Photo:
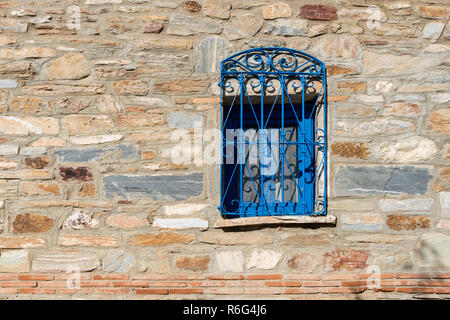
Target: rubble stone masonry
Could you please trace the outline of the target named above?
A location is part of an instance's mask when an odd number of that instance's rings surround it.
[[[179,299],[183,298],[304,299],[449,298],[450,292],[450,97],[449,84],[450,44],[449,3],[445,0],[325,0],[321,1],[259,0],[0,0],[0,299]],[[171,154],[178,141],[172,138],[180,128],[193,143],[199,123],[202,129],[219,129],[220,97],[218,71],[220,60],[245,49],[263,47],[288,47],[306,52],[326,62],[328,90],[329,200],[327,219],[298,221],[254,220],[224,223],[217,210],[219,202],[219,165],[206,163],[196,148],[190,163],[173,163]]]

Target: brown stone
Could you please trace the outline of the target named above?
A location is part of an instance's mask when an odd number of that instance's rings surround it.
[[[366,91],[367,86],[366,82],[341,82],[339,83],[338,83],[337,87],[340,91],[349,92],[359,92]]]
[[[11,249],[30,248],[34,248],[45,247],[46,245],[46,240],[41,238],[37,238],[28,236],[13,237],[5,236],[0,236],[0,248],[3,249]]]
[[[79,190],[78,195],[80,197],[92,197],[95,195],[96,191],[96,189],[95,184],[91,183],[84,183],[86,184],[82,184]]]
[[[64,113],[77,113],[82,110],[88,107],[89,105],[87,102],[80,100],[65,98],[61,99],[56,102],[56,106],[58,109],[62,109],[63,114]]]
[[[367,159],[370,154],[370,152],[368,148],[364,143],[348,142],[338,142],[333,144],[332,144],[331,148],[332,154],[338,155],[342,157],[349,158],[353,157],[361,159]]]
[[[38,182],[40,183],[32,182],[23,182],[21,185],[21,189],[23,194],[32,195],[37,195],[56,194],[60,194],[60,187],[55,183],[50,183]]]
[[[15,97],[11,100],[10,107],[12,111],[20,113],[24,113],[33,114],[39,112],[43,110],[43,100],[40,98],[35,98],[19,96],[20,97]]]
[[[144,33],[156,33],[156,34],[161,32],[163,28],[163,24],[161,22],[157,21],[149,21],[144,27]]]
[[[182,8],[188,11],[193,12],[197,12],[201,10],[201,6],[198,2],[194,1],[184,1],[181,5]]]
[[[197,256],[189,256],[177,257],[176,260],[176,267],[182,269],[193,271],[206,271],[210,262],[210,256],[208,255],[199,255]]]
[[[115,228],[137,228],[149,226],[149,224],[148,220],[137,216],[119,215],[112,215],[107,218],[106,222],[108,226]]]
[[[156,234],[138,234],[134,235],[128,239],[128,244],[138,246],[157,245],[162,245],[178,243],[182,243],[186,244],[195,241],[195,235],[178,233],[170,232],[164,232]]]
[[[340,75],[350,75],[357,74],[360,73],[356,70],[352,68],[347,67],[343,67],[334,65],[329,65],[326,67],[327,73],[327,75],[331,76]]]
[[[144,160],[153,160],[156,156],[156,152],[152,150],[148,150],[144,151],[141,151],[141,158]]]
[[[421,5],[417,6],[418,15],[424,18],[439,19],[444,19],[448,17],[448,12],[447,8],[440,6],[432,6]]]
[[[300,12],[299,17],[302,18],[312,20],[336,20],[337,18],[337,9],[334,7],[329,5],[315,4],[307,4],[300,7]]]
[[[313,232],[315,233],[303,234],[287,234],[284,241],[287,245],[298,246],[320,246],[329,245],[333,241],[334,237],[331,233],[325,233]]]
[[[273,235],[265,233],[259,232],[241,232],[237,233],[235,232],[229,233],[231,232],[216,231],[218,232],[206,232],[198,234],[198,241],[202,243],[212,244],[219,245],[245,245],[249,243],[261,245],[273,243],[274,239]]]
[[[388,215],[386,218],[386,223],[389,228],[397,231],[406,230],[414,230],[419,228],[421,229],[430,227],[430,218],[426,216],[416,215],[410,215],[412,216],[404,215]]]
[[[38,169],[42,169],[46,167],[49,163],[50,162],[50,158],[47,156],[42,156],[44,157],[26,158],[25,159],[25,165],[30,168]]]
[[[364,250],[360,250],[347,248],[339,248],[331,252],[325,253],[325,262],[328,267],[333,270],[338,271],[349,271],[357,269],[361,269],[368,266],[367,261],[369,257],[369,252]]]
[[[62,125],[66,131],[69,135],[73,135],[87,133],[103,133],[109,129],[113,129],[114,125],[113,121],[106,115],[70,115],[64,117],[61,121]]]
[[[7,116],[0,116],[0,132],[5,134],[16,135],[24,135],[35,134],[44,135],[42,134],[54,135],[58,134],[59,128],[58,119],[53,118],[49,117],[33,117],[29,116],[23,117]]]
[[[77,53],[68,53],[63,56],[59,58],[54,60],[47,68],[47,79],[50,80],[60,79],[67,80],[74,80],[81,79],[89,75],[89,65],[87,60],[85,56],[81,54]]]
[[[323,255],[318,253],[312,253],[306,252],[304,253],[296,254],[290,257],[287,263],[288,268],[294,271],[302,273],[306,273],[319,272],[323,264]]]
[[[119,94],[126,95],[139,95],[137,96],[146,95],[148,92],[148,87],[146,83],[144,81],[140,80],[125,80],[121,81],[116,81],[112,83],[114,91]]]
[[[54,220],[46,216],[26,213],[27,214],[18,214],[15,218],[13,225],[13,232],[17,234],[18,233],[36,233],[48,231],[54,224]]]
[[[111,247],[116,247],[119,245],[119,241],[117,237],[113,236],[107,236],[87,234],[63,234],[58,237],[58,245],[65,246],[88,246]]]
[[[428,119],[426,123],[426,128],[427,130],[431,130],[437,133],[445,134],[449,134],[450,132],[450,109],[446,108],[447,109],[439,109],[431,112],[431,114]]]
[[[146,113],[144,114],[126,114],[116,115],[114,118],[116,124],[120,127],[142,127],[155,125],[160,124],[165,124],[165,119],[164,115],[160,114],[150,114]]]
[[[73,179],[82,181],[93,180],[93,178],[92,174],[87,167],[80,167],[73,169],[75,168],[69,167],[60,167],[60,174],[63,180],[65,181],[69,179]]]
[[[376,109],[374,108],[358,105],[349,105],[351,106],[345,105],[347,106],[340,106],[336,107],[336,115],[344,117],[363,117],[374,116],[376,113]]]
[[[444,182],[449,183],[450,181],[450,167],[439,168],[439,179]]]
[[[414,117],[421,113],[421,108],[416,104],[412,103],[400,102],[396,102],[398,103],[393,103],[385,106],[383,112],[384,115],[390,115],[409,116]]]
[[[154,85],[154,91],[161,92],[171,94],[181,94],[196,93],[200,93],[204,92],[206,88],[209,83],[206,79],[177,79],[176,80],[162,81],[157,81]]]

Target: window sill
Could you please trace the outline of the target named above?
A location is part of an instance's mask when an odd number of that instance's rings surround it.
[[[254,217],[250,217],[230,219],[223,219],[221,216],[218,221],[214,224],[214,228],[218,229],[222,228],[245,227],[250,226],[273,225],[281,225],[286,226],[293,225],[314,224],[329,225],[333,226],[336,225],[336,217],[332,215],[328,215],[324,216],[274,216]]]

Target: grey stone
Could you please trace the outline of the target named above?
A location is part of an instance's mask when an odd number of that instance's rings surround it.
[[[223,34],[230,40],[236,40],[244,38],[248,38],[254,36],[260,30],[263,25],[264,21],[261,17],[251,14],[243,14],[233,18],[230,22],[225,25]]]
[[[419,267],[426,268],[436,268],[448,270],[450,267],[450,235],[434,232],[429,232],[422,235],[418,243],[416,250],[418,263]]]
[[[412,212],[429,213],[433,204],[433,198],[427,198],[425,199],[407,199],[403,200],[397,199],[381,199],[379,202],[379,206],[382,212],[387,212],[403,211]]]
[[[204,38],[200,44],[195,50],[195,71],[198,73],[214,73],[219,71],[220,62],[228,56],[230,52],[230,44],[222,38],[215,36]]]
[[[437,22],[430,22],[425,25],[425,26],[423,30],[423,37],[427,39],[435,40],[439,39],[443,31],[445,26],[443,23]]]
[[[197,196],[201,194],[203,186],[203,173],[194,173],[186,175],[158,175],[138,176],[114,175],[104,176],[103,180],[106,197],[111,198],[116,194],[125,198],[132,196],[137,197],[149,197],[158,200],[183,200],[193,196]]]
[[[9,145],[3,144],[1,145],[0,146],[0,155],[14,155],[18,154],[19,148],[19,146],[17,145]]]
[[[269,34],[280,36],[308,36],[308,24],[306,21],[297,19],[279,19],[275,21],[268,24],[264,30],[264,33]]]
[[[18,83],[17,82],[16,80],[6,79],[0,79],[0,88],[17,88]]]
[[[249,39],[246,43],[249,47],[253,48],[260,47],[285,47],[286,45],[286,41],[282,39]]]
[[[134,255],[130,253],[127,253],[123,250],[111,250],[102,260],[103,271],[110,272],[116,272],[120,273],[129,272],[136,262],[136,259]]]
[[[424,194],[427,190],[432,176],[427,168],[423,168],[411,166],[343,166],[337,173],[334,183],[334,188],[336,196],[346,196],[362,194]]]
[[[122,145],[117,147],[105,149],[94,148],[86,149],[60,149],[55,151],[55,153],[58,157],[60,162],[89,162],[93,161],[104,162],[112,162],[116,159],[125,160],[135,160],[140,158],[140,153],[137,147],[126,145]]]
[[[201,127],[202,125],[202,116],[200,115],[194,115],[186,113],[179,112],[175,112],[168,115],[168,127],[171,128],[187,129],[197,127]]]
[[[217,34],[221,32],[222,30],[220,23],[208,18],[202,18],[200,19],[197,17],[181,15],[182,14],[175,13],[170,16],[169,22],[169,26],[167,30],[167,33],[175,35],[183,35],[181,36],[191,35],[199,33],[210,33]]]
[[[442,216],[449,217],[450,219],[450,192],[440,192],[439,195],[440,204]]]

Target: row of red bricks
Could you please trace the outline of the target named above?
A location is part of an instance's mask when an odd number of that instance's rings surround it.
[[[79,278],[79,282],[72,282],[74,274],[0,274],[0,294],[72,294],[76,293],[145,294],[165,295],[170,294],[242,294],[246,295],[261,294],[277,294],[350,293],[359,293],[367,290],[370,284],[379,285],[376,290],[385,292],[450,294],[450,273],[390,273],[380,274],[379,283],[372,281],[373,274],[326,274],[322,275],[300,274],[283,275],[279,274],[223,275],[164,275],[142,274],[131,275],[125,274],[96,274],[82,273]],[[69,288],[74,284],[80,287],[75,289]]]

